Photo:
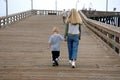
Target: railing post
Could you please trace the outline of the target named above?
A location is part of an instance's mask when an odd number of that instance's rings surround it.
[[[112,48],[114,49],[114,45],[112,45],[109,41],[108,45]],[[114,39],[113,35],[109,34],[108,35],[110,39]]]
[[[115,40],[118,44],[119,42],[120,44],[119,37],[116,37]],[[115,51],[119,54],[119,49],[115,47]]]
[[[118,17],[118,27],[120,27],[120,17]]]
[[[2,22],[1,24],[1,18],[0,21],[0,29],[2,26],[1,27]]]

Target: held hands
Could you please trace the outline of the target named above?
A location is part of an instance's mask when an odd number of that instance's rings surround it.
[[[67,42],[67,40],[68,39],[64,38],[64,41]]]

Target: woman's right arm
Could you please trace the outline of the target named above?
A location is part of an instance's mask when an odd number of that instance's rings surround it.
[[[66,39],[68,35],[68,24],[66,24],[65,29],[64,38],[66,42]]]

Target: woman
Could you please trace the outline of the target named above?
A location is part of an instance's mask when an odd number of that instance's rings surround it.
[[[72,9],[66,20],[67,25],[66,23],[66,25],[64,39],[65,37],[65,41],[67,41],[68,49],[69,57],[69,61],[72,66],[72,68],[75,68],[76,67],[75,62],[77,58],[78,50],[79,41],[81,36],[81,28],[82,20],[79,14],[76,10],[77,9]]]

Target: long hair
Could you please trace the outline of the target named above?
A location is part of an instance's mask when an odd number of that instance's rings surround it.
[[[79,14],[76,10],[76,9],[73,8],[70,12],[70,13],[67,18],[66,21],[67,23],[78,24],[82,24],[82,20]]]

